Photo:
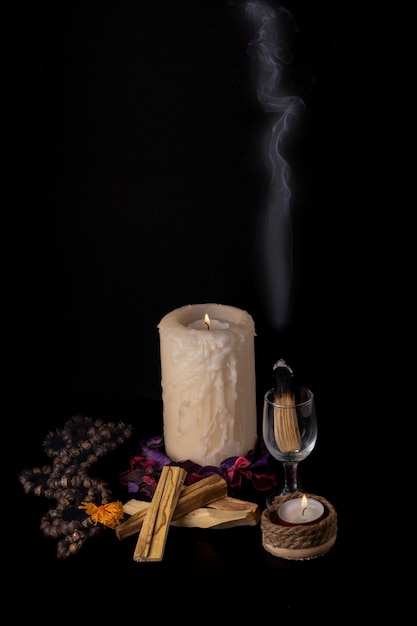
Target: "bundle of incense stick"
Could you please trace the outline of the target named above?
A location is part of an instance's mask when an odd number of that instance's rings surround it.
[[[288,452],[301,449],[301,438],[299,430],[292,380],[293,373],[291,368],[286,364],[285,360],[281,359],[274,364],[274,403],[280,405],[274,408],[274,432],[277,445],[282,452]]]

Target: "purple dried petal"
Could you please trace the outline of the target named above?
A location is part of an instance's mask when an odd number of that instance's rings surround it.
[[[148,469],[138,469],[131,471],[129,470],[119,475],[119,477],[121,484],[127,484],[127,482],[134,482],[138,484],[142,482],[144,476],[153,472],[149,472]]]
[[[152,460],[148,460],[145,456],[134,456],[130,461],[130,463],[131,469],[135,469],[137,466],[142,467],[146,467],[150,465],[154,465],[154,463]]]
[[[192,471],[187,474],[187,477],[185,482],[189,485],[199,481],[203,478],[216,474],[225,479],[224,473],[217,467],[213,466],[205,466],[200,468],[200,469],[196,471]]]
[[[147,458],[153,462],[155,466],[155,470],[159,470],[163,467],[169,465],[171,461],[165,454],[155,449],[156,450],[149,450],[146,454]]]
[[[236,459],[235,466],[237,470],[240,470],[246,468],[250,466],[250,462],[246,457],[240,456]]]
[[[275,475],[269,474],[259,474],[253,473],[252,479],[254,488],[259,491],[267,491],[272,489],[277,486],[277,480]]]
[[[234,457],[230,457],[221,462],[220,467],[222,470],[226,470],[235,464],[236,461],[238,457],[236,456],[232,456]]]
[[[198,473],[202,466],[190,460],[184,460],[186,461],[182,461],[172,464],[178,466],[184,469],[187,473],[188,474],[194,473]]]
[[[127,486],[128,493],[136,493],[139,491],[139,487],[137,483],[133,482],[129,482],[128,481]]]
[[[200,474],[204,476],[212,475],[213,474],[217,474],[222,475],[223,473],[220,467],[208,465],[203,467],[200,470]]]
[[[252,460],[252,464],[259,464],[261,463],[268,464],[272,461],[272,457],[268,451],[265,451],[257,457],[256,457]]]
[[[154,488],[156,488],[157,484],[157,480],[153,477],[144,475],[142,483],[143,483],[150,486]]]
[[[143,480],[144,476],[146,476],[146,472],[143,470],[137,469],[127,473],[127,480],[130,482],[134,482],[138,484],[140,484]]]
[[[230,486],[233,487],[241,486],[242,482],[242,477],[250,481],[252,476],[250,469],[239,469],[235,467],[237,466],[233,466],[228,469],[226,474],[229,482]]]
[[[149,500],[152,500],[155,490],[152,486],[148,486],[144,484],[143,483],[140,489],[141,490],[139,490],[143,497],[144,497]]]
[[[253,450],[249,450],[246,456],[250,463],[253,463],[256,459],[255,451],[252,449]]]
[[[143,440],[140,442],[142,449],[147,450],[152,449],[159,448],[163,446],[163,435],[158,435],[150,438],[146,440],[147,441]]]
[[[139,492],[151,500],[158,481],[160,470],[167,465],[176,465],[184,468],[187,473],[185,484],[189,485],[211,475],[216,474],[224,478],[230,487],[241,487],[243,480],[250,481],[255,489],[263,492],[276,486],[276,476],[271,464],[272,458],[264,445],[260,447],[260,451],[249,450],[246,456],[233,456],[222,461],[220,467],[214,466],[201,466],[189,460],[173,463],[169,457],[163,452],[163,436],[159,435],[140,442],[139,454],[131,459],[131,470],[119,474],[120,483],[128,486],[130,492]]]

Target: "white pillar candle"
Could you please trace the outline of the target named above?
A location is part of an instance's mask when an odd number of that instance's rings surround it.
[[[209,465],[219,466],[221,461],[232,456],[244,456],[255,447],[257,439],[256,395],[254,341],[256,335],[253,319],[246,311],[230,306],[211,303],[184,306],[167,314],[159,323],[164,433],[164,442],[167,455],[174,461],[190,460],[204,466]],[[207,323],[206,313],[211,321]]]

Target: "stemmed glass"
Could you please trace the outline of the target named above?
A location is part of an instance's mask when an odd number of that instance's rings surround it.
[[[267,498],[266,503],[268,507],[272,505],[274,498],[279,495],[284,495],[300,491],[300,486],[298,464],[310,454],[315,446],[317,437],[317,420],[314,396],[311,390],[305,387],[295,387],[293,391],[292,402],[284,403],[282,398],[276,399],[274,388],[268,390],[264,396],[263,411],[263,439],[270,454],[284,465],[284,488],[280,491],[272,492]]]

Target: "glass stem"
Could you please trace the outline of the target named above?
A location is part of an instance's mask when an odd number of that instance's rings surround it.
[[[283,494],[288,493],[294,493],[299,491],[298,480],[298,463],[283,463],[285,475]]]

